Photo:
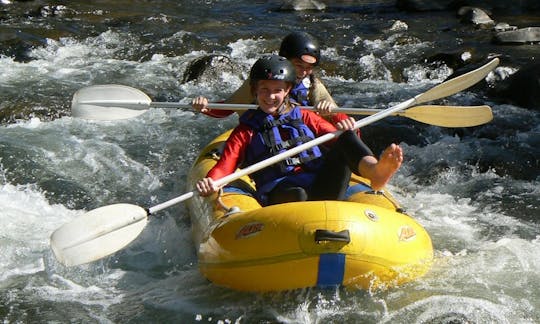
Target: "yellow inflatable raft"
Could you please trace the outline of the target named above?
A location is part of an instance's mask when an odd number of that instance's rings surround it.
[[[250,179],[246,177],[232,183],[241,191],[225,191],[218,196],[204,198],[196,196],[186,202],[190,212],[195,243],[198,250],[199,267],[202,274],[215,284],[245,291],[277,291],[308,287],[344,286],[365,289],[394,286],[417,278],[428,272],[433,256],[432,242],[424,228],[403,212],[391,196],[385,192],[372,192],[366,179],[353,177],[347,201],[317,201],[297,202],[261,207],[255,199],[245,193],[254,189]],[[188,176],[188,190],[194,190],[194,184],[206,174],[219,158],[220,151],[230,132],[226,132],[214,140],[201,152]]]

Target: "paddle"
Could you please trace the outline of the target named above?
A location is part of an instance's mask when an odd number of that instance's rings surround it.
[[[151,107],[173,108],[192,109],[191,105],[171,102],[153,102],[146,94],[139,90],[128,86],[111,84],[112,85],[96,85],[83,88],[79,90],[74,94],[72,102],[72,116],[82,118],[94,120],[115,120],[135,117],[144,113]],[[444,127],[470,127],[485,124],[493,119],[490,106],[442,106],[430,105],[413,107],[401,112],[397,112],[391,115],[401,116],[432,125]],[[209,105],[210,109],[227,110],[241,110],[256,109],[258,105],[242,104],[224,104],[214,103]],[[333,112],[340,112],[352,115],[372,115],[382,110],[376,109],[346,108],[335,108]],[[302,107],[306,109],[315,109],[312,107]]]
[[[117,251],[127,245],[138,236],[145,226],[149,215],[191,198],[195,195],[196,191],[192,191],[147,209],[135,205],[122,203],[105,206],[90,211],[76,219],[58,228],[51,236],[51,247],[56,258],[62,263],[68,266],[78,265],[99,259]],[[497,58],[477,69],[442,83],[427,91],[410,99],[358,121],[354,124],[354,129],[362,127],[413,105],[449,96],[470,87],[485,77],[498,63]],[[316,145],[319,145],[340,135],[341,130],[333,133],[329,133],[277,155],[217,180],[216,185],[221,186],[287,158]]]

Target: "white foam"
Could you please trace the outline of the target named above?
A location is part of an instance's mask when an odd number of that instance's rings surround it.
[[[508,319],[512,311],[506,305],[483,299],[448,295],[434,295],[413,303],[391,313],[383,319],[382,323],[392,323],[396,321],[411,323],[446,322],[464,322],[485,323],[489,322],[494,323],[516,323]]]
[[[264,41],[261,39],[240,39],[227,45],[231,50],[230,56],[234,59],[245,62],[250,67],[262,53],[260,49],[264,46]],[[246,62],[245,59],[249,59],[250,59]]]
[[[62,205],[51,205],[40,191],[34,185],[20,185],[2,184],[0,188],[0,225],[0,238],[1,242],[0,247],[2,258],[0,265],[1,281],[11,277],[43,271],[43,255],[49,253],[49,237],[55,229],[64,223],[80,214],[82,212],[69,210]]]
[[[28,55],[34,59],[28,62],[15,62],[12,58],[0,57],[3,68],[0,78],[0,84],[10,85],[18,84],[19,80],[38,80],[46,85],[46,80],[60,80],[64,83],[70,80],[76,81],[93,79],[92,70],[117,70],[121,67],[135,66],[138,62],[120,61],[115,58],[116,53],[132,45],[130,36],[117,33],[111,31],[107,31],[95,37],[91,37],[81,41],[71,38],[62,38],[58,40],[48,39],[46,46],[33,48]]]
[[[428,81],[432,83],[439,83],[444,81],[453,71],[445,65],[439,67],[434,69],[429,69],[424,66],[417,64],[412,65],[412,66],[404,68],[403,74],[406,79],[408,83],[412,84],[420,82],[424,82]]]
[[[362,67],[363,73],[368,74],[368,79],[373,80],[379,80],[392,81],[392,76],[390,70],[383,64],[382,60],[376,57],[372,54],[366,55],[361,57],[357,63],[358,65]]]
[[[113,270],[113,276],[100,276],[99,285],[82,285],[58,275],[52,275],[50,279],[50,285],[31,286],[24,288],[46,300],[55,301],[71,302],[75,301],[85,305],[97,305],[101,306],[105,309],[111,305],[121,302],[123,298],[123,294],[113,286],[118,280]],[[107,282],[112,285],[106,285]]]

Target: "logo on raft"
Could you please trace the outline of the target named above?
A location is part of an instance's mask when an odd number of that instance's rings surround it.
[[[404,225],[399,228],[398,233],[399,241],[408,241],[412,240],[416,236],[416,232],[415,231],[412,227],[408,225]]]
[[[252,222],[254,223],[249,223],[240,228],[236,234],[235,239],[241,239],[253,236],[262,231],[264,227],[264,224],[259,222]]]
[[[367,209],[364,212],[365,216],[370,220],[376,222],[380,219],[379,218],[375,212],[371,210]]]

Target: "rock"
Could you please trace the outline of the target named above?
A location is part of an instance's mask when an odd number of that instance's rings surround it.
[[[385,30],[388,32],[400,32],[407,31],[409,27],[408,26],[405,22],[398,20],[396,20],[389,29]]]
[[[480,7],[476,7],[467,5],[465,5],[458,8],[457,13],[458,17],[467,16],[465,15],[470,15],[471,11],[476,11],[484,13],[484,14],[489,16],[492,13],[484,9],[480,9]]]
[[[505,102],[527,108],[540,110],[540,63],[539,63],[522,66],[518,71],[496,85],[490,92],[491,95]]]
[[[422,133],[431,126],[405,118],[390,116],[379,121],[361,128],[361,132],[363,140],[372,150],[377,155],[385,149],[389,145],[393,143],[406,143],[409,145],[413,145],[422,146],[427,144],[426,136]]]
[[[494,40],[496,43],[509,44],[515,44],[536,43],[540,42],[540,27],[526,27],[528,28],[523,28],[515,30],[505,31],[496,33]]]
[[[4,30],[0,31],[0,55],[11,57],[18,62],[28,62],[33,59],[30,55],[31,49],[48,44],[46,38],[23,31],[25,30],[4,28]]]
[[[320,1],[312,0],[292,0],[288,1],[284,1],[280,8],[282,10],[292,10],[296,11],[311,10],[322,10],[326,9],[326,4]]]
[[[505,82],[503,80],[507,79],[509,76],[517,72],[518,69],[507,66],[498,66],[486,77],[486,81],[491,88],[492,88],[496,87],[498,83]]]
[[[491,26],[495,24],[495,23],[484,10],[474,7],[461,7],[458,11],[458,15],[461,19],[462,22],[466,22],[474,24],[475,26],[482,27]]]
[[[197,59],[190,63],[184,74],[183,83],[195,80],[200,82],[203,81],[211,81],[217,79],[219,79],[224,72],[232,73],[236,73],[237,68],[236,67],[229,57],[222,55],[209,55]]]
[[[518,29],[517,28],[516,26],[512,26],[505,22],[499,22],[501,23],[497,23],[493,28],[494,31],[499,32],[514,30]]]
[[[453,69],[459,69],[464,67],[471,60],[472,56],[471,51],[460,52],[462,51],[455,51],[457,52],[438,53],[434,55],[424,58],[424,61],[428,63],[441,62],[447,66]]]
[[[33,46],[30,44],[19,39],[14,38],[7,40],[0,40],[0,55],[4,55],[8,57],[12,57],[16,62],[21,62],[25,63],[31,61],[32,59],[29,54],[29,53]]]

